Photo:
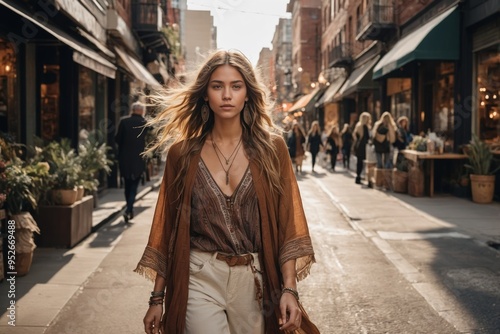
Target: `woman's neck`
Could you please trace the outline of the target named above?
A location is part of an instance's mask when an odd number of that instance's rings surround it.
[[[227,122],[216,122],[211,132],[211,135],[214,140],[221,141],[226,141],[239,140],[242,135],[242,128],[241,124],[239,120],[236,122],[229,121]]]

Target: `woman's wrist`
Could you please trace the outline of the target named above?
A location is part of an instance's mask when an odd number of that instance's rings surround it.
[[[284,287],[282,290],[282,295],[286,293],[288,293],[294,296],[297,301],[299,301],[299,294],[297,290],[293,288],[289,287]]]

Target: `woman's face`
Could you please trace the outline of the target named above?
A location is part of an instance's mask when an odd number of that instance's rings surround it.
[[[238,70],[232,66],[228,65],[221,65],[213,72],[210,78],[207,89],[207,99],[210,107],[214,113],[215,118],[230,119],[239,116],[247,99],[247,88],[242,76]]]

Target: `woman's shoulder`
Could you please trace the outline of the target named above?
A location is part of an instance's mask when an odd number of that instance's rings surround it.
[[[288,148],[286,144],[285,140],[282,135],[280,135],[276,133],[270,133],[270,137],[271,141],[276,149],[278,150],[282,149],[288,151]],[[289,139],[290,140],[291,136]]]
[[[172,158],[176,160],[180,158],[183,153],[183,149],[187,143],[186,140],[183,140],[175,142],[168,148],[167,157],[168,158]],[[193,140],[195,139],[190,139]]]

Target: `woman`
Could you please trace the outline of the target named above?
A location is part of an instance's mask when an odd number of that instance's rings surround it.
[[[197,333],[274,333],[300,329],[307,333],[319,333],[300,308],[295,282],[306,277],[314,260],[314,255],[298,187],[285,143],[281,136],[270,132],[274,127],[269,114],[271,106],[267,102],[264,87],[257,79],[250,63],[241,53],[233,51],[218,51],[208,57],[193,82],[160,98],[167,108],[149,123],[159,129],[158,142],[153,148],[163,147],[174,141],[168,151],[165,170],[148,243],[136,271],[155,281],[144,323],[146,333],[192,334]]]
[[[362,112],[359,119],[357,123],[353,132],[354,147],[355,153],[357,159],[356,170],[356,175],[355,184],[361,184],[361,175],[363,167],[363,163],[366,158],[366,145],[370,137],[370,131],[371,115],[367,112]]]
[[[324,147],[321,138],[321,133],[318,121],[314,121],[311,126],[311,128],[308,134],[307,144],[309,152],[311,153],[312,159],[312,172],[314,172],[314,168],[316,163],[316,158],[320,150],[320,147]]]
[[[302,164],[305,157],[304,142],[305,144],[306,140],[304,133],[298,123],[294,122],[290,136],[287,143],[289,149],[290,155],[296,166],[296,173],[302,173]]]
[[[412,140],[412,136],[409,131],[409,121],[408,117],[404,116],[402,116],[397,119],[397,124],[396,139],[394,143],[394,147],[395,147],[400,151],[405,149]]]
[[[401,151],[406,149],[409,144],[412,140],[412,136],[409,131],[409,121],[408,117],[404,116],[400,116],[396,122],[397,127],[396,132],[396,137],[395,141],[393,145],[396,150],[397,148],[396,165],[398,165],[404,160],[404,156]]]
[[[346,169],[349,169],[352,144],[352,132],[350,127],[349,124],[345,123],[341,132],[342,150],[343,167]]]
[[[341,141],[340,136],[337,125],[333,125],[327,137],[327,153],[330,154],[331,167],[332,171],[335,171],[336,162],[338,153],[339,153],[339,149],[341,146]]]
[[[381,116],[379,120],[374,124],[373,131],[373,142],[376,155],[377,164],[377,168],[384,169],[391,169],[393,164],[391,156],[391,145],[395,142],[396,136],[396,129],[397,127],[390,113],[386,111]]]

